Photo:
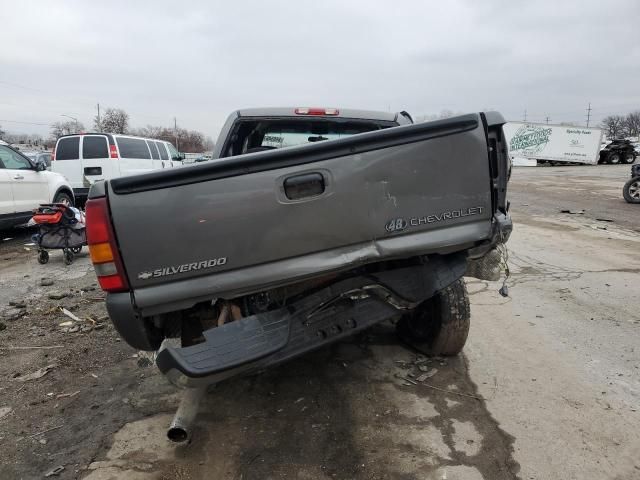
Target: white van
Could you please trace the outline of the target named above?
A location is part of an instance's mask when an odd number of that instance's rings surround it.
[[[118,177],[149,172],[155,170],[177,166],[182,164],[182,156],[171,143],[164,141],[118,134],[95,133],[64,135],[58,139],[51,160],[51,170],[62,174],[67,178],[73,189],[77,203],[84,203],[87,197],[89,189],[96,181]]]

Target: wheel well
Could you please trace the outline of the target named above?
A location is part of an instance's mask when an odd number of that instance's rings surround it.
[[[63,193],[69,195],[72,200],[74,207],[75,205],[75,197],[72,191],[68,188],[63,186],[58,189],[55,193],[52,199],[54,201],[58,194]]]

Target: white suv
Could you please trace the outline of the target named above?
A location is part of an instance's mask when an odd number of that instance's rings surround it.
[[[27,222],[32,215],[32,210],[44,203],[53,203],[68,202],[73,206],[74,198],[71,186],[64,176],[46,170],[46,163],[35,163],[25,156],[8,146],[0,144],[0,229],[8,228]]]
[[[70,182],[77,200],[80,204],[86,200],[89,189],[95,182],[123,176],[145,173],[150,171],[182,165],[182,156],[170,142],[118,134],[94,133],[64,135],[57,140],[52,159],[51,170],[63,174]]]

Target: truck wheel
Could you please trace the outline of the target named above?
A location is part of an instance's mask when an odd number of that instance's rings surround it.
[[[612,164],[619,164],[621,161],[621,155],[618,153],[612,153],[608,156],[607,161],[607,163]]]
[[[456,355],[461,352],[466,342],[470,325],[470,308],[468,295],[464,279],[461,278],[418,306],[413,312],[402,317],[397,325],[397,333],[402,340],[424,354],[431,355]]]
[[[626,202],[636,204],[640,204],[640,177],[634,177],[626,182],[623,188],[623,196]]]
[[[73,206],[73,202],[68,194],[63,192],[59,192],[55,197],[53,201],[53,203],[64,203],[68,205],[69,206]]]
[[[629,153],[624,154],[623,161],[623,163],[627,164],[631,164],[634,163],[635,159],[635,155],[633,153],[629,152]]]

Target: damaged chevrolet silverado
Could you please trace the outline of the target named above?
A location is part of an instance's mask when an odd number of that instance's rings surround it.
[[[496,112],[470,114],[414,125],[409,114],[336,109],[280,108],[234,111],[222,129],[212,161],[182,168],[113,179],[93,185],[86,208],[88,245],[101,287],[106,291],[108,312],[119,333],[134,348],[156,352],[157,367],[177,385],[191,387],[215,382],[280,363],[384,321],[396,321],[399,334],[430,355],[455,355],[462,350],[470,327],[469,301],[463,277],[469,265],[487,258],[496,263],[495,249],[507,240],[512,229],[506,196],[510,167],[502,130],[504,118]]]

